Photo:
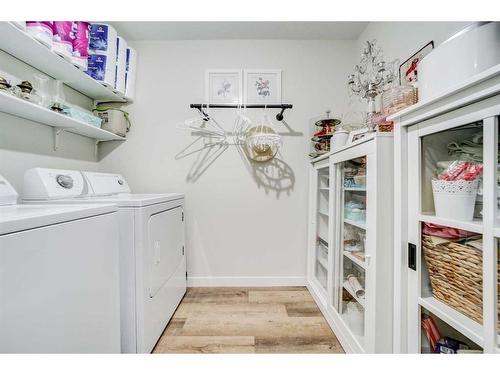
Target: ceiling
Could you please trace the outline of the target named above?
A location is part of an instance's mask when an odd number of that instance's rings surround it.
[[[301,40],[356,40],[369,22],[112,22],[111,24],[116,28],[119,34],[129,41],[150,40],[205,40],[228,39],[278,39]]]

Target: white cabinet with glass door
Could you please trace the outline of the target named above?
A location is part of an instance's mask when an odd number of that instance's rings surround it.
[[[396,284],[402,285],[395,313],[395,335],[402,338],[397,347],[397,351],[415,353],[446,353],[474,351],[497,354],[500,348],[499,301],[499,245],[500,241],[499,202],[500,175],[498,169],[500,95],[491,97],[491,90],[484,91],[489,82],[484,80],[476,87],[472,85],[428,104],[417,105],[392,117],[396,120],[396,181],[395,262],[402,267],[396,269]],[[482,95],[486,99],[477,101]]]
[[[315,293],[321,301],[321,305],[325,307],[327,303],[328,280],[333,268],[330,264],[331,224],[330,216],[331,214],[331,179],[328,158],[326,158],[316,162],[311,165],[310,174],[310,205],[309,236],[308,283],[313,288]]]
[[[310,227],[308,271],[308,287],[346,352],[367,353],[392,352],[392,218],[393,146],[391,134],[372,134],[367,138],[356,142],[313,162],[311,167],[310,196]],[[322,267],[321,255],[324,249],[328,249],[326,267]],[[326,283],[322,277],[327,276]]]
[[[392,134],[374,134],[372,139],[360,142],[330,155],[330,164],[335,173],[334,235],[332,250],[338,272],[333,276],[329,311],[333,316],[339,331],[339,337],[347,351],[373,353],[392,352],[392,224],[392,180],[393,149]]]

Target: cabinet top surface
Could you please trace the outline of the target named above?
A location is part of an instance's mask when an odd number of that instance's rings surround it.
[[[339,153],[346,150],[371,141],[382,138],[388,138],[393,139],[393,133],[374,133],[376,132],[370,134],[365,137],[354,142],[343,146],[342,147],[319,156],[310,160],[311,164],[327,159],[331,156]]]
[[[494,95],[500,93],[500,83],[496,81],[500,78],[500,63],[482,72],[456,84],[456,85],[437,94],[428,100],[417,103],[387,117],[388,120],[398,122],[400,126],[406,126],[411,125],[423,120],[431,118]]]

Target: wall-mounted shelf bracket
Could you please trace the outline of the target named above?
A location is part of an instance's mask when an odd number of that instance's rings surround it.
[[[60,137],[65,130],[64,128],[56,127],[54,127],[53,130],[54,143],[53,144],[54,151],[57,151],[59,147],[60,141]]]
[[[100,142],[103,142],[99,140],[95,140],[94,149],[94,155],[97,159],[98,153],[98,146]]]

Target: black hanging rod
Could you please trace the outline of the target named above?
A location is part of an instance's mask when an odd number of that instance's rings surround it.
[[[269,105],[261,104],[250,104],[246,105],[238,104],[190,104],[190,108],[198,109],[204,116],[209,117],[207,113],[202,109],[219,108],[253,108],[259,108],[282,109],[276,116],[277,121],[283,121],[283,114],[285,110],[293,108],[293,104],[267,104]]]

